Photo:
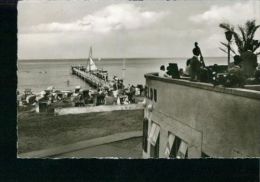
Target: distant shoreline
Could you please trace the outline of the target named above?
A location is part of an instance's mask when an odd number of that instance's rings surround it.
[[[101,60],[124,60],[122,59],[131,60],[156,60],[161,59],[159,60],[172,59],[187,59],[190,57],[167,57],[163,58],[159,57],[158,58],[152,57],[154,58],[148,58],[148,57],[146,58],[142,57],[138,58],[132,57],[128,57],[130,58],[101,58]],[[83,61],[89,59],[87,58],[59,58],[55,59],[19,59],[17,60],[22,62],[25,61],[25,62],[28,61],[57,61],[55,60],[64,61],[69,61],[73,60],[78,61]],[[220,58],[224,58],[226,57],[203,57],[206,58],[216,58],[216,59]],[[94,60],[98,60],[100,58],[93,58]]]

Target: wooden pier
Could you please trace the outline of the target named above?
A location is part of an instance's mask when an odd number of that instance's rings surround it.
[[[77,76],[82,79],[82,80],[86,82],[91,86],[95,88],[96,88],[108,85],[108,81],[107,77],[105,78],[101,78],[97,76],[97,73],[100,71],[93,71],[87,72],[85,68],[86,67],[78,66],[73,66],[71,67],[72,71],[72,74]]]

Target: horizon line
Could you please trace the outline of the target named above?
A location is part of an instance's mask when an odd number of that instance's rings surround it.
[[[178,56],[174,57],[101,57],[103,58],[99,57],[95,57],[91,59],[102,59],[100,60],[105,59],[166,59],[183,58],[190,58],[188,57],[181,56]],[[28,61],[33,60],[37,61],[44,60],[86,60],[89,58],[42,58],[36,59],[32,58],[20,59],[19,58],[16,60],[21,61]],[[225,56],[204,56],[204,58],[223,58],[227,56]]]

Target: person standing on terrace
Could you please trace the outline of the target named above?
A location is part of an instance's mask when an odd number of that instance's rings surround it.
[[[193,52],[193,57],[191,58],[189,62],[190,62],[190,66],[189,73],[191,81],[198,81],[200,76],[201,64],[201,63],[198,58],[199,54],[200,56],[198,49],[194,48],[192,52]]]
[[[200,47],[198,46],[198,42],[195,42],[194,44],[195,46],[194,50],[196,53],[196,55],[200,56],[200,60],[202,67],[205,67],[204,59],[202,55]]]

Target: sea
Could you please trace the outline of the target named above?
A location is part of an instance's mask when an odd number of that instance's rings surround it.
[[[73,90],[76,86],[80,86],[83,88],[90,89],[89,85],[74,75],[71,74],[71,66],[74,65],[83,65],[83,66],[87,64],[87,59],[50,59],[48,60],[41,59],[37,60],[17,60],[17,66],[18,70],[17,73],[18,79],[18,83],[17,90],[21,92],[25,89],[29,88],[34,92],[32,93],[37,93],[45,89],[50,86],[54,86],[58,90]],[[125,85],[131,84],[129,85],[145,84],[145,80],[144,75],[150,72],[158,72],[161,65],[165,65],[166,68],[169,63],[177,63],[179,68],[185,69],[185,65],[188,58],[125,58],[127,59],[113,58],[115,59],[110,58],[108,59],[104,58],[102,59],[94,59],[96,66],[100,69],[107,70],[111,80],[115,76],[123,79]],[[227,58],[223,57],[205,57],[204,60],[206,65],[211,65],[216,64],[220,65],[227,64]]]

